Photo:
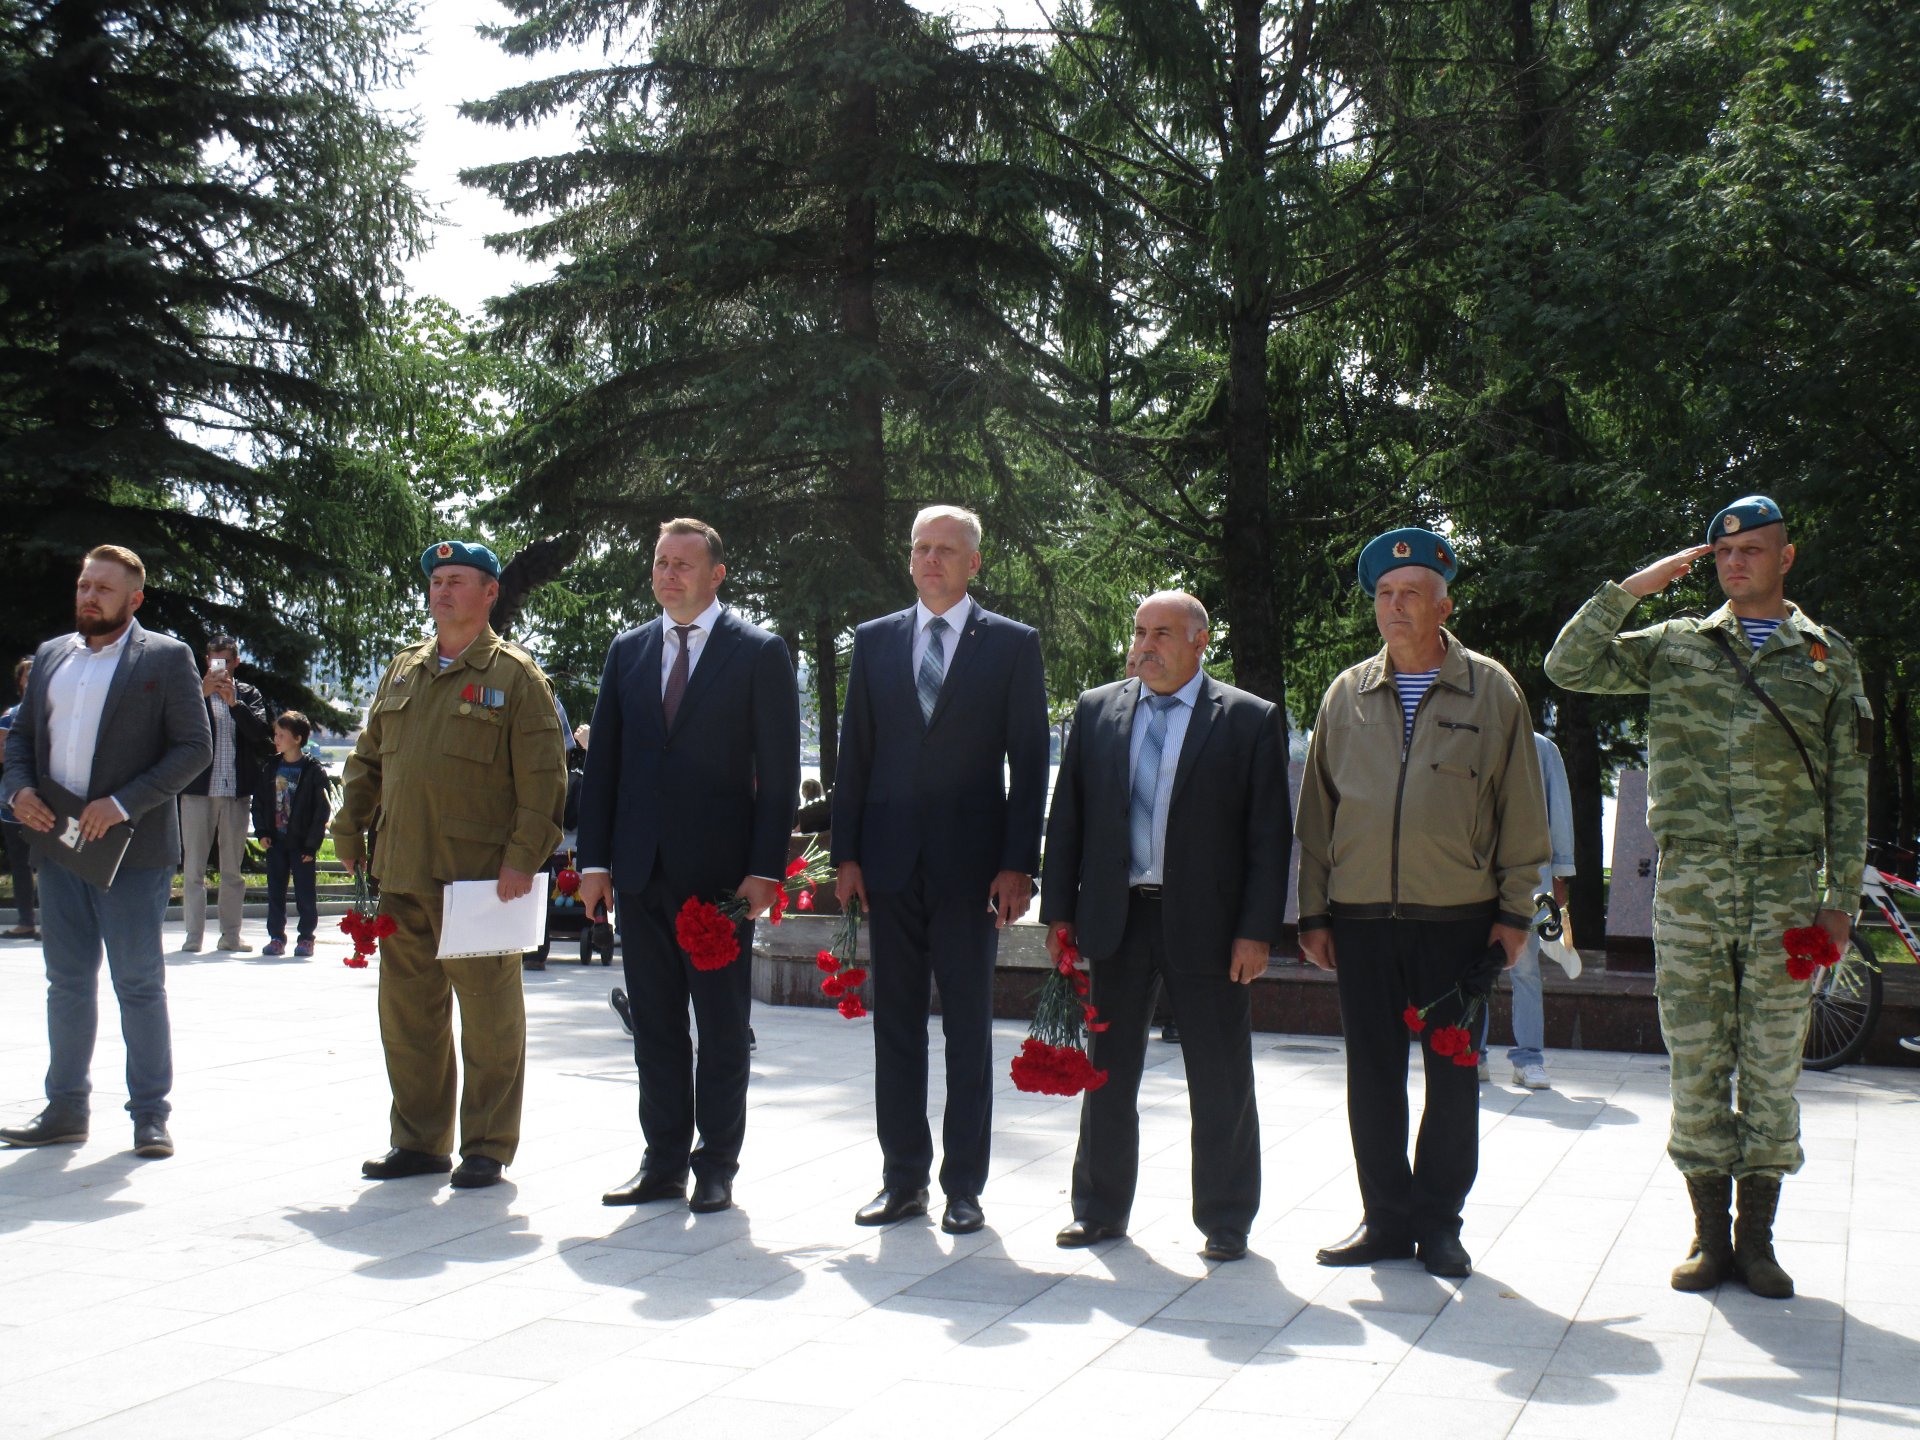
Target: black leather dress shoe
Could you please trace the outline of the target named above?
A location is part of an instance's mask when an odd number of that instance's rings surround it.
[[[452,1162],[449,1157],[395,1147],[382,1157],[363,1162],[362,1173],[366,1179],[387,1180],[427,1174],[442,1174],[452,1169]]]
[[[1316,1254],[1318,1264],[1337,1267],[1371,1265],[1385,1260],[1412,1259],[1416,1248],[1411,1240],[1390,1236],[1375,1230],[1364,1222],[1351,1235],[1333,1245],[1321,1248]]]
[[[1110,1239],[1125,1238],[1125,1228],[1096,1221],[1076,1219],[1056,1234],[1056,1245],[1062,1248],[1081,1248]]]
[[[76,1144],[85,1142],[88,1137],[89,1123],[87,1114],[61,1113],[50,1107],[24,1125],[0,1129],[0,1140],[10,1146],[28,1148],[56,1144]]]
[[[950,1195],[947,1200],[940,1228],[948,1234],[969,1234],[981,1230],[985,1223],[984,1211],[977,1197],[969,1195]]]
[[[1447,1278],[1465,1278],[1471,1275],[1471,1259],[1457,1235],[1447,1234],[1422,1241],[1419,1246],[1419,1257],[1427,1271],[1435,1276]]]
[[[1244,1233],[1230,1230],[1219,1230],[1209,1233],[1200,1254],[1203,1259],[1220,1262],[1238,1261],[1247,1254],[1247,1238]]]
[[[484,1155],[464,1156],[451,1175],[450,1184],[457,1188],[483,1188],[498,1183],[503,1177],[504,1164],[500,1161]]]
[[[878,1226],[890,1224],[907,1217],[923,1215],[928,1213],[929,1193],[926,1188],[914,1190],[882,1190],[871,1201],[856,1212],[855,1223],[866,1226]]]
[[[175,1147],[165,1124],[157,1119],[148,1118],[135,1120],[133,1153],[138,1157],[147,1159],[170,1158],[175,1154]]]
[[[708,1176],[696,1176],[693,1183],[692,1193],[688,1203],[690,1211],[700,1214],[717,1213],[731,1208],[733,1204],[731,1180]]]
[[[662,1200],[685,1200],[688,1182],[685,1176],[651,1175],[643,1168],[620,1187],[603,1194],[602,1203],[611,1206],[637,1205]]]

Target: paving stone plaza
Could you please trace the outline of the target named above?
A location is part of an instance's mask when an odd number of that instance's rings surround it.
[[[0,1153],[0,1436],[300,1437],[780,1440],[797,1436],[976,1440],[1447,1437],[1621,1440],[1920,1436],[1920,1068],[1853,1068],[1802,1082],[1808,1166],[1786,1185],[1776,1239],[1800,1298],[1676,1294],[1665,1283],[1691,1229],[1684,1189],[1664,1157],[1668,1081],[1661,1056],[1553,1052],[1554,1092],[1512,1090],[1498,1051],[1482,1100],[1482,1163],[1463,1234],[1477,1272],[1462,1284],[1434,1280],[1412,1261],[1345,1273],[1316,1266],[1312,1253],[1358,1219],[1337,1039],[1255,1035],[1266,1188],[1248,1259],[1210,1267],[1189,1218],[1186,1095],[1179,1049],[1154,1041],[1143,1094],[1143,1180],[1129,1240],[1058,1250],[1078,1102],[1020,1095],[1003,1076],[1024,1027],[996,1025],[1001,1078],[986,1232],[956,1239],[921,1220],[874,1232],[850,1223],[877,1186],[870,1027],[826,1011],[756,1005],[757,1052],[737,1210],[699,1218],[672,1204],[609,1210],[597,1197],[633,1171],[640,1155],[631,1050],[605,1000],[619,971],[562,963],[527,977],[530,1065],[523,1147],[503,1186],[458,1193],[439,1176],[378,1184],[359,1178],[359,1162],[386,1149],[386,1091],[373,1010],[377,972],[343,968],[344,941],[328,929],[317,961],[170,954],[176,1158],[143,1162],[130,1155],[116,1015],[105,981],[92,1136],[86,1146]],[[0,941],[0,1116],[15,1124],[36,1112],[45,1057],[44,984],[36,945]]]

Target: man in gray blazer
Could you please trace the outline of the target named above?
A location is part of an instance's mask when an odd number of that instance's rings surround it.
[[[76,632],[41,645],[15,724],[7,735],[0,795],[30,832],[51,833],[56,815],[38,788],[56,786],[86,802],[77,819],[83,841],[95,841],[124,820],[133,830],[116,874],[103,889],[50,857],[38,869],[51,1057],[45,1083],[47,1107],[26,1125],[0,1129],[0,1140],[15,1147],[82,1142],[88,1137],[91,1058],[97,1029],[97,979],[103,945],[120,1008],[136,1155],[159,1159],[174,1153],[167,1125],[173,1069],[160,927],[180,849],[176,796],[211,760],[211,735],[192,649],[176,640],[146,631],[133,617],[144,599],[145,568],[138,556],[120,546],[100,546],[87,555],[76,590]]]

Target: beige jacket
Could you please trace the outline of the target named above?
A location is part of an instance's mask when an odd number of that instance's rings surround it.
[[[1503,666],[1466,648],[1444,629],[1448,649],[1438,675],[1416,710],[1410,741],[1403,745],[1403,713],[1386,650],[1338,675],[1322,701],[1309,744],[1298,809],[1300,929],[1329,925],[1331,917],[1448,920],[1495,912],[1504,924],[1528,927],[1535,912],[1532,897],[1551,850],[1543,789],[1525,696]]]

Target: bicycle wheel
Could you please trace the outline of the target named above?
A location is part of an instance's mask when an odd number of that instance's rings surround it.
[[[1864,1049],[1876,1023],[1883,999],[1883,977],[1870,959],[1870,952],[1856,931],[1838,963],[1817,973],[1812,986],[1810,1019],[1803,1054],[1803,1068],[1824,1072],[1857,1059]]]

